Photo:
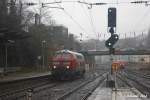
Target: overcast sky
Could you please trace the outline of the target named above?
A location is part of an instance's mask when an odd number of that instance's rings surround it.
[[[108,33],[107,32],[107,11],[109,7],[116,7],[117,9],[117,34],[120,34],[120,37],[125,37],[125,34],[127,34],[127,37],[132,36],[133,38],[134,34],[133,34],[135,31],[136,35],[142,34],[140,33],[144,32],[144,34],[146,34],[148,29],[150,26],[150,6],[146,6],[143,4],[131,4],[127,3],[135,0],[80,0],[81,1],[90,2],[88,3],[95,2],[100,2],[113,3],[111,4],[104,5],[98,6],[93,6],[92,9],[88,9],[87,6],[88,5],[78,3],[76,2],[64,2],[62,1],[67,1],[65,0],[41,0],[41,2],[48,2],[61,1],[64,3],[62,3],[59,5],[55,4],[51,5],[46,5],[52,7],[58,7],[60,6],[64,8],[65,9],[64,11],[60,9],[51,9],[53,8],[46,9],[50,11],[50,13],[48,14],[52,15],[52,17],[56,22],[56,23],[60,25],[61,24],[66,26],[67,27],[68,27],[70,33],[77,34],[75,35],[80,36],[80,33],[83,33],[83,37],[84,39],[86,38],[90,39],[91,38],[97,38],[99,33],[100,35],[98,36],[101,36],[100,39],[103,39],[105,33],[105,39],[107,39],[110,34]],[[66,0],[68,1],[79,1],[79,0]],[[40,0],[34,0],[33,1],[37,2]],[[120,4],[115,4],[118,2]]]

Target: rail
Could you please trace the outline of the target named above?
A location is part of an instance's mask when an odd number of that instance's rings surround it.
[[[123,79],[127,79],[131,81],[129,82],[133,82],[131,83],[134,84],[134,88],[135,86],[137,90],[141,92],[141,93],[145,95],[149,98],[150,96],[150,88],[146,86],[142,83],[135,79],[138,77],[136,77],[130,76],[126,74],[127,75],[121,75],[121,74],[119,75],[125,78]],[[129,85],[133,87],[131,84],[127,84]]]
[[[78,90],[84,86],[85,86],[90,83],[99,78],[103,78],[101,79],[100,79],[99,83],[91,90],[93,91],[91,91],[85,96],[80,100],[86,100],[91,94],[99,85],[106,77],[108,73],[106,72],[104,73],[103,74],[98,76],[94,79],[90,80],[86,82],[85,82],[77,87],[68,92],[61,96],[56,99],[57,100],[63,100],[69,96],[74,93]]]

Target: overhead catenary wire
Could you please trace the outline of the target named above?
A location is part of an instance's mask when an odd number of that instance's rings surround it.
[[[144,23],[144,21],[146,18],[144,17],[149,17],[150,14],[147,12],[149,12],[149,8],[148,10],[144,12],[144,14],[140,19],[135,25],[135,29],[140,25]],[[144,30],[144,29],[143,28],[143,30]]]
[[[70,17],[70,18],[80,29],[86,33],[88,32],[72,17],[74,16],[72,16],[64,9],[62,9],[65,14]],[[58,2],[57,5],[62,8],[60,4]],[[64,2],[65,1],[61,0],[60,2]],[[54,1],[57,2],[56,0]]]
[[[58,1],[56,0],[53,2],[59,5],[62,3],[70,3],[68,2],[72,3],[70,2],[75,3],[82,3],[84,6],[84,4],[88,6],[89,4],[92,5],[90,4],[94,5],[99,4],[101,3],[91,3],[85,2],[85,0],[82,1],[84,2],[74,1],[69,0],[71,1],[67,0],[69,1],[65,0],[60,0]],[[72,19],[70,20],[74,20],[72,21],[75,22],[80,29],[84,31],[88,31],[86,30],[85,30],[83,26],[80,24],[82,23],[80,23],[71,15],[65,10],[63,10],[67,16],[68,16]],[[94,33],[96,34],[96,31],[94,25],[93,17],[90,9],[89,12],[90,17],[87,17],[90,19],[90,23],[92,27]],[[118,5],[119,4],[126,4],[124,3],[128,4],[131,3],[129,4],[133,3],[132,4],[137,2],[138,5],[138,3],[139,2],[139,5],[141,3],[145,3],[145,0],[144,2],[140,2],[138,1],[136,0],[132,2],[117,2]],[[117,4],[115,3],[110,3],[112,2],[108,3],[104,3],[107,4]],[[146,1],[146,2],[150,2],[150,1]],[[50,4],[52,4],[51,2]]]
[[[90,20],[92,25],[93,31],[96,35],[96,30],[94,26],[94,23],[92,14],[91,10],[89,10]]]
[[[97,35],[96,29],[94,23],[94,19],[90,8],[89,10],[90,22],[93,30],[93,34],[94,32],[95,34],[99,41],[99,32]]]
[[[92,26],[93,34],[94,32],[97,38],[96,30],[94,24],[92,13],[90,8],[89,10],[89,13],[91,28]],[[95,49],[97,49],[97,42],[95,40]],[[82,1],[85,2],[85,0]],[[98,38],[99,40],[99,37]]]
[[[69,1],[66,0],[65,2],[65,0],[60,3],[68,3],[73,2],[82,3],[88,5],[100,5],[113,4],[146,4],[150,5],[147,3],[150,3],[150,0],[144,0],[146,1],[141,0],[137,0],[129,2],[120,2],[117,0],[117,2],[84,2],[86,1],[82,2],[80,0],[76,1],[72,1],[68,0]]]
[[[87,33],[87,31],[74,19],[73,16],[72,16],[64,9],[63,8],[64,13],[70,17],[70,20],[71,18],[73,22],[76,23],[79,28],[86,33]]]
[[[82,7],[84,12],[88,19],[92,29],[93,33],[96,33],[94,26],[94,25],[93,21],[89,12],[86,12],[84,7],[82,3],[81,7]],[[85,2],[85,0],[82,1]],[[87,7],[88,9],[88,6]]]
[[[68,1],[66,0],[65,0],[61,1],[63,0],[57,1],[55,0],[54,2],[50,2],[42,3],[42,6],[45,5],[51,4],[49,5],[54,4],[67,3],[81,3],[87,5],[91,6],[89,7],[92,8],[92,6],[96,5],[100,5],[101,7],[101,5],[114,4],[118,5],[119,4],[145,4],[145,6],[149,6],[150,4],[150,0],[144,0],[146,1],[141,0],[137,0],[129,2],[119,2],[118,0],[115,2],[87,2],[83,1],[83,2],[79,0],[77,1],[73,1],[69,0]],[[30,6],[38,5],[38,3],[23,3]]]
[[[88,5],[90,5],[92,9],[92,6],[97,5],[101,5],[114,4],[118,4],[116,5],[121,4],[146,4],[144,5],[149,6],[150,4],[150,0],[144,0],[146,1],[141,0],[137,0],[130,2],[120,2],[117,0],[117,2],[82,2],[79,0],[77,1],[65,0],[63,2],[62,0],[58,1],[50,2],[42,3],[42,5],[54,4],[67,3],[76,3],[74,2],[79,3],[80,3]],[[32,3],[34,2],[26,3],[28,2],[22,4],[24,4],[30,6],[38,5],[38,3]]]
[[[83,10],[83,11],[88,19],[88,21],[90,21],[89,18],[90,19],[88,14],[85,9],[83,4],[81,4],[81,6]],[[91,23],[90,22],[90,24],[91,24]]]
[[[94,24],[92,13],[90,8],[89,10],[89,13],[90,23],[92,27],[93,32],[93,34],[94,32],[97,37],[96,30]],[[85,0],[82,1],[85,2]]]

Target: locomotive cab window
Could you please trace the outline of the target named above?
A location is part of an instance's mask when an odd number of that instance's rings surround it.
[[[54,56],[57,58],[59,58],[70,59],[71,58],[71,54],[67,53],[58,53]]]
[[[83,56],[79,55],[76,55],[77,59],[82,60],[84,60]]]

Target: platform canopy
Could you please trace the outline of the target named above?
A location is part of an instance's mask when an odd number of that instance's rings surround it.
[[[0,43],[5,43],[11,41],[19,40],[24,39],[30,37],[29,33],[22,30],[16,30],[18,31],[4,27],[0,27]]]

